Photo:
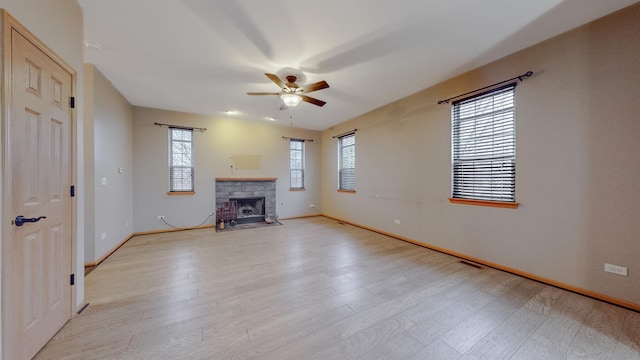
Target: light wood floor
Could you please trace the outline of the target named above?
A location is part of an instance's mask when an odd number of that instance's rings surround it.
[[[132,239],[86,277],[86,299],[91,305],[66,325],[35,358],[37,359],[268,359],[281,360],[374,359],[640,359],[640,314],[618,307],[490,268],[479,269],[460,263],[459,259],[322,217],[284,221],[284,226],[218,233],[211,229],[141,236]]]

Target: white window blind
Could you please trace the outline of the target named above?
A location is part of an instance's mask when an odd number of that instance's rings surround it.
[[[507,202],[515,202],[515,148],[516,144],[515,131],[515,83],[482,94],[453,103],[452,116],[452,197],[457,198]]]
[[[304,189],[304,154],[305,142],[302,140],[290,139],[290,189]]]
[[[339,137],[339,190],[355,190],[355,133],[352,133]]]
[[[193,179],[194,175],[193,158],[193,130],[189,129],[169,128],[169,163],[170,185],[170,192],[193,192],[194,188]]]

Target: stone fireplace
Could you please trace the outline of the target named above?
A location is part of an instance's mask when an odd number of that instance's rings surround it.
[[[237,213],[236,218],[237,223],[261,222],[265,220],[265,216],[276,214],[276,183],[277,178],[216,178],[215,184],[216,204],[217,209],[224,207],[225,202],[234,201]]]

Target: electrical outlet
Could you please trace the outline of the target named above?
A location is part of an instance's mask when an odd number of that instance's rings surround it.
[[[606,263],[604,265],[604,271],[624,276],[628,276],[628,269],[625,267],[615,265]]]
[[[214,211],[210,211],[209,213],[210,217],[212,215],[214,215]]]
[[[156,218],[159,220],[164,220],[165,219],[164,215],[160,215]]]
[[[394,222],[394,223],[398,225],[402,223],[401,222],[399,219],[395,219]]]
[[[310,204],[309,207],[311,208],[315,208],[315,204]]]
[[[102,233],[101,238],[103,240],[105,240],[107,238],[107,234],[106,233]]]

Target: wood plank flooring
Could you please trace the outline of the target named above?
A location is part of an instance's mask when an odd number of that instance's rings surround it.
[[[134,237],[88,275],[85,280],[87,309],[64,327],[34,359],[259,359],[263,360],[394,359],[519,359],[640,359],[640,314],[605,303],[490,268],[479,269],[460,263],[457,258],[322,217],[282,221],[285,226],[217,233],[212,229],[196,230]]]

